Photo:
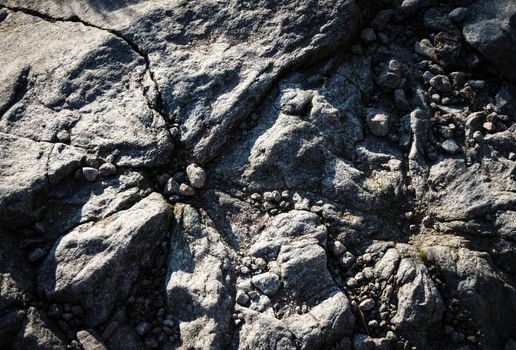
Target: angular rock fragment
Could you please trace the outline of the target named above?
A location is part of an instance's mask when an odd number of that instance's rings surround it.
[[[84,306],[86,324],[93,326],[105,320],[113,308],[115,302],[127,296],[133,283],[137,278],[140,265],[148,262],[153,249],[162,237],[166,235],[171,218],[171,212],[167,204],[159,194],[153,193],[129,209],[121,211],[95,223],[82,224],[58,240],[45,260],[38,275],[38,284],[48,299],[78,304]]]

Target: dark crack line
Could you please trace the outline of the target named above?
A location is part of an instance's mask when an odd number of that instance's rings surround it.
[[[154,73],[151,68],[150,60],[147,53],[139,47],[136,43],[132,41],[119,31],[114,29],[106,28],[99,26],[78,17],[77,15],[69,18],[56,18],[32,9],[6,6],[0,4],[0,8],[5,8],[15,12],[20,12],[37,17],[45,21],[53,23],[56,22],[63,22],[80,23],[85,26],[108,32],[125,42],[129,47],[141,57],[142,57],[145,63],[145,71],[141,77],[141,84],[143,90],[143,81],[147,72],[149,73],[150,78],[154,84],[158,95],[155,108],[153,104],[145,93],[143,93],[149,107],[160,115],[167,123],[168,117],[163,112],[162,106],[163,100],[161,92],[155,78]]]

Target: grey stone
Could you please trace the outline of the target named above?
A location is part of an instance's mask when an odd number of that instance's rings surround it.
[[[389,130],[389,115],[382,113],[372,113],[367,116],[366,122],[368,126],[372,133],[376,136],[384,136],[388,134]]]
[[[182,183],[179,187],[179,191],[178,189],[179,194],[180,194],[184,196],[195,196],[196,192],[195,189],[188,185],[184,183]]]
[[[429,81],[429,82],[432,87],[434,87],[437,91],[444,92],[448,92],[452,90],[452,86],[447,76],[442,75],[438,75],[434,77]]]
[[[374,300],[369,298],[364,300],[359,304],[359,308],[364,311],[370,311],[375,305],[375,304]]]
[[[468,9],[464,7],[457,7],[448,14],[449,19],[453,22],[455,23],[459,23],[465,20],[467,17],[469,13]]]
[[[77,338],[81,344],[84,350],[106,350],[107,348],[104,343],[100,337],[95,331],[89,329],[87,330],[82,330],[77,333]]]
[[[165,234],[171,219],[171,212],[168,205],[159,194],[154,193],[130,208],[112,215],[99,222],[80,225],[57,241],[42,265],[38,277],[38,285],[50,300],[73,302],[84,307],[86,324],[92,326],[106,320],[116,301],[128,296],[130,287],[135,280],[141,264],[147,263],[156,244]]]
[[[186,168],[186,172],[189,180],[192,187],[198,189],[204,187],[206,180],[206,174],[204,170],[199,166],[195,164],[191,164]]]
[[[446,153],[451,154],[455,154],[459,152],[460,148],[454,140],[450,139],[448,139],[443,142],[441,146]]]
[[[253,276],[251,280],[252,284],[257,287],[260,291],[266,295],[271,296],[275,294],[280,287],[281,282],[278,276],[273,273],[267,272],[257,275]]]
[[[111,163],[105,163],[101,165],[98,170],[99,175],[103,177],[107,177],[115,174],[116,172],[116,166]]]
[[[82,173],[84,177],[87,181],[92,182],[96,180],[99,174],[99,172],[97,169],[90,167],[83,167],[82,169]]]

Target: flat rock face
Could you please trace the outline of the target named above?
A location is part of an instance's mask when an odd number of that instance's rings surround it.
[[[0,349],[386,349],[511,349],[516,343],[516,166],[516,5],[510,0],[458,0],[443,2],[421,0],[169,1],[117,0],[113,1],[3,0],[0,6]]]

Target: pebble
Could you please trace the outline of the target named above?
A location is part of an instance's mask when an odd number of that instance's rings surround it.
[[[459,332],[454,332],[451,336],[451,341],[456,344],[459,344],[463,342],[465,338],[464,334]]]
[[[151,329],[151,324],[145,321],[143,321],[139,323],[138,324],[136,327],[136,331],[138,334],[143,336],[144,335],[148,333]]]
[[[182,183],[179,187],[179,193],[184,196],[193,196],[196,194],[195,189],[190,186],[184,183]]]
[[[456,8],[449,13],[448,16],[451,21],[455,23],[459,23],[465,20],[468,15],[469,12],[467,8],[463,7],[460,7]]]
[[[364,300],[359,304],[359,308],[363,311],[368,311],[372,309],[375,305],[375,303],[373,299],[369,298]]]
[[[251,282],[255,287],[259,289],[262,293],[268,296],[274,295],[279,289],[281,284],[278,275],[270,272],[266,272],[252,277]]]
[[[472,136],[473,136],[473,139],[477,142],[478,142],[482,141],[483,137],[482,133],[479,131],[475,131]]]
[[[59,142],[65,143],[69,141],[70,139],[70,134],[69,132],[65,130],[62,130],[58,132],[56,136]]]
[[[180,187],[177,181],[173,178],[169,178],[166,182],[165,186],[164,187],[164,193],[168,195],[175,194],[179,193],[179,187]]]
[[[444,75],[437,75],[435,76],[429,80],[429,84],[433,87],[438,91],[443,92],[448,92],[452,90],[452,87],[450,82],[448,78]]]
[[[460,149],[460,148],[455,141],[451,139],[447,139],[447,140],[443,142],[441,146],[444,151],[449,154],[456,154]]]
[[[466,83],[470,86],[475,89],[481,89],[485,87],[485,81],[481,80],[470,80]]]
[[[99,175],[103,177],[107,177],[112,175],[116,173],[116,166],[111,163],[105,163],[100,166],[98,171]]]
[[[111,337],[118,328],[119,327],[119,323],[116,321],[111,321],[106,327],[102,333],[102,339],[104,339],[106,341]]]
[[[489,132],[491,132],[495,130],[495,127],[493,123],[491,122],[486,122],[484,123],[483,124],[483,128]]]
[[[88,329],[90,330],[82,330],[77,333],[77,338],[84,350],[107,350],[106,346],[98,334],[94,330]]]
[[[368,126],[371,131],[372,134],[376,136],[384,136],[388,134],[389,130],[388,124],[389,122],[389,116],[386,114],[382,113],[378,113],[376,114],[372,114],[368,116],[366,121],[367,121]]]
[[[376,36],[374,31],[373,28],[365,28],[362,32],[360,36],[360,38],[364,43],[368,43],[372,42],[376,40]]]
[[[516,160],[516,153],[512,152],[510,152],[508,156],[508,159],[513,161]]]
[[[378,328],[379,324],[377,320],[372,320],[368,322],[368,327],[373,328]]]
[[[97,169],[96,169],[92,167],[83,167],[82,169],[82,173],[84,177],[87,181],[91,182],[95,181],[99,174]]]
[[[241,305],[243,306],[247,305],[250,299],[248,295],[243,291],[242,290],[238,290],[236,296],[236,302]]]
[[[192,163],[192,164],[188,165],[186,169],[187,176],[192,186],[193,187],[198,189],[204,187],[206,180],[206,174],[204,170],[204,169],[197,165]]]
[[[28,259],[31,262],[35,262],[40,260],[47,255],[47,250],[42,248],[36,248],[29,254]]]
[[[332,250],[333,255],[338,256],[342,255],[346,250],[345,246],[339,241],[334,241],[330,243],[331,247],[331,252]]]
[[[346,285],[351,288],[355,288],[358,285],[356,279],[351,277],[346,280]]]

